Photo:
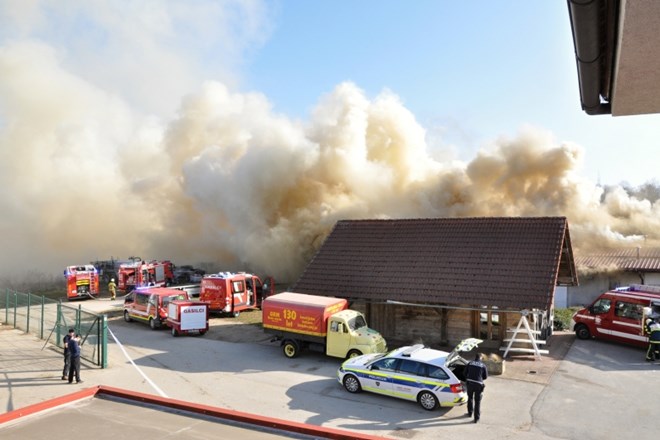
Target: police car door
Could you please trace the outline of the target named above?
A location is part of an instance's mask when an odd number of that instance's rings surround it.
[[[368,368],[368,370],[362,380],[362,388],[368,391],[378,393],[390,395],[392,394],[392,387],[391,378],[396,372],[396,366],[400,359],[392,358],[384,358],[372,363]]]
[[[410,400],[416,400],[417,393],[424,387],[423,378],[419,377],[420,363],[414,360],[408,359],[402,359],[397,367],[396,375],[392,379],[392,390],[395,396]]]

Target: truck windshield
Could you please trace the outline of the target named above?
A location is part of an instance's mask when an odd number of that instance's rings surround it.
[[[361,315],[357,315],[356,317],[349,320],[348,323],[350,329],[353,330],[359,329],[359,328],[368,326],[363,316]]]

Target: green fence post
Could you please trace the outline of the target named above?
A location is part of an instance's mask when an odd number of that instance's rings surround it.
[[[60,321],[62,312],[61,307],[62,305],[60,300],[57,304],[57,314],[55,326],[56,332],[56,340],[58,347],[59,345],[59,341],[63,340],[62,339],[61,330],[61,325]]]
[[[5,318],[4,322],[6,323],[10,322],[8,321],[9,305],[9,288],[6,289],[5,300],[5,309],[6,313],[5,314]]]
[[[16,325],[17,307],[17,301],[18,297],[17,296],[17,292],[14,292],[14,308],[13,325],[14,329],[16,329]]]
[[[41,303],[40,324],[40,339],[44,340],[44,331],[45,321],[44,317],[45,309],[45,296],[41,296]]]
[[[30,315],[31,299],[31,295],[28,291],[27,302],[27,308],[26,315],[27,319],[26,328],[26,333],[28,333],[29,335],[30,329]]]
[[[107,315],[103,313],[102,317],[101,334],[100,340],[102,341],[101,354],[102,358],[101,359],[101,365],[103,369],[107,368],[108,361],[107,357],[107,337],[108,331],[107,333],[108,328]]]

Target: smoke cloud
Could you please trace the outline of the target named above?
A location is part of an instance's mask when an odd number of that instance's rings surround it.
[[[199,32],[210,41],[215,37],[209,14],[221,21],[241,16],[246,25],[224,37],[258,46],[263,39],[264,13],[258,2],[234,3],[217,10],[214,2],[196,2],[197,10],[181,10],[167,1],[169,16],[150,11],[151,2],[138,2],[133,15],[144,21],[138,36],[110,2],[98,2],[79,11],[107,31],[120,30],[99,54],[84,46],[69,54],[59,45],[37,37],[46,25],[41,2],[20,2],[24,9],[6,7],[2,25],[13,23],[13,39],[4,35],[0,47],[0,219],[0,274],[6,276],[32,273],[36,269],[57,274],[67,265],[131,255],[152,259],[170,259],[177,264],[207,264],[215,270],[247,270],[293,282],[338,219],[491,216],[567,216],[576,253],[603,248],[657,245],[660,236],[660,202],[633,196],[621,186],[603,188],[577,174],[586,154],[581,146],[555,140],[552,134],[536,127],[522,127],[515,136],[495,139],[467,163],[434,159],[425,130],[394,93],[386,90],[371,99],[354,83],[342,83],[321,97],[307,119],[300,121],[275,112],[266,95],[240,92],[234,72],[240,61],[202,69],[183,51],[165,44],[192,17],[204,17]],[[151,53],[134,81],[127,68],[145,51]],[[217,49],[233,60],[247,48],[229,44]],[[139,43],[133,52],[117,55],[128,39]],[[100,57],[117,61],[101,74]]]

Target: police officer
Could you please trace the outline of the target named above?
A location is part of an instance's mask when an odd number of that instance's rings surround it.
[[[484,388],[485,388],[484,381],[488,378],[487,366],[482,361],[484,356],[480,353],[477,353],[474,360],[468,363],[465,369],[466,384],[468,396],[467,411],[467,416],[471,418],[474,413],[474,423],[478,422],[480,418],[480,406]]]

